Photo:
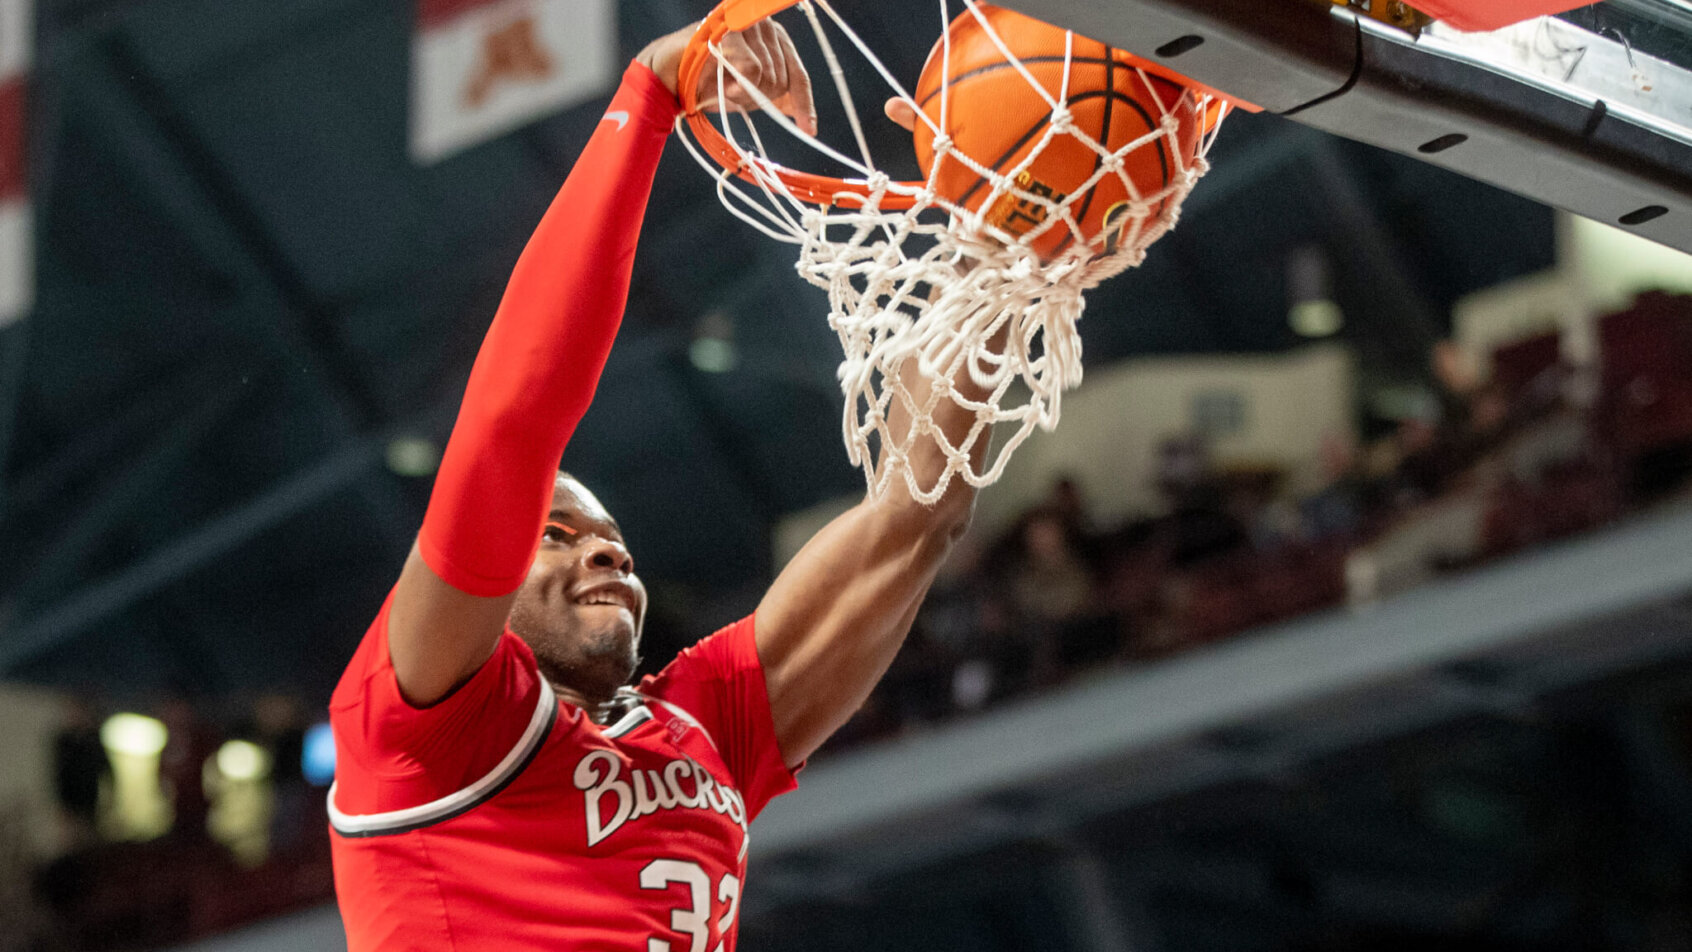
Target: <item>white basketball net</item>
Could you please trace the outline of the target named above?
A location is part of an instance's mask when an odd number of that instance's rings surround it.
[[[777,175],[757,125],[748,116],[719,109],[716,121],[756,184],[748,184],[704,154],[688,135],[681,136],[694,156],[717,180],[718,197],[731,212],[772,238],[799,245],[798,274],[829,293],[829,320],[846,353],[837,373],[844,396],[843,436],[850,460],[864,471],[870,494],[880,496],[901,473],[911,495],[926,505],[938,501],[955,475],[978,487],[994,482],[1036,426],[1050,431],[1059,420],[1062,393],[1080,383],[1082,346],[1076,327],[1085,307],[1083,292],[1143,261],[1147,247],[1176,225],[1182,201],[1205,171],[1215,126],[1199,135],[1194,157],[1192,117],[1212,107],[1211,96],[1189,90],[1166,108],[1154,91],[1143,100],[1163,110],[1158,127],[1114,152],[1076,126],[1066,105],[1074,35],[1068,40],[1062,90],[1047,91],[1013,55],[973,0],[962,0],[1007,59],[1052,108],[1051,122],[1022,162],[999,173],[957,149],[943,133],[949,94],[942,84],[940,122],[916,111],[935,134],[930,180],[913,186],[896,181],[876,165],[824,20],[843,33],[898,96],[915,106],[913,98],[826,0],[810,0],[797,6],[810,23],[846,111],[859,156],[848,156],[800,130],[755,91],[764,117],[861,177],[869,197],[848,191],[824,208],[798,199]],[[1101,156],[1094,175],[1059,201],[1018,188],[1017,177],[1060,136],[1072,136]],[[1072,210],[1108,174],[1120,178],[1130,197],[1124,228],[1087,239]],[[974,212],[933,191],[946,154],[967,166],[993,186]],[[1171,160],[1167,187],[1144,194],[1123,168],[1126,155],[1161,142]],[[983,220],[1006,197],[1046,213],[1041,223],[1017,238]],[[934,482],[923,486],[907,462],[920,441],[933,441],[948,462]],[[945,400],[974,415],[974,423],[961,439],[950,440],[932,420]],[[1045,261],[1029,247],[1053,228],[1069,230],[1073,240]],[[714,48],[720,81],[731,75],[753,88]],[[894,194],[916,199],[910,208],[883,209],[881,203]],[[910,422],[899,439],[889,422],[894,414],[908,414]],[[940,2],[942,36],[953,15],[946,0]],[[970,396],[957,387],[966,378],[987,394]],[[1178,138],[1182,114],[1188,115],[1186,155]],[[945,43],[942,77],[950,77],[950,42]],[[1153,82],[1144,70],[1135,70],[1150,92]]]

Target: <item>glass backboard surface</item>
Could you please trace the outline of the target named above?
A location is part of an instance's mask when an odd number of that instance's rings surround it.
[[[1002,0],[1013,8],[1163,62],[1193,79],[1325,132],[1392,150],[1692,253],[1692,0],[1608,0],[1553,17],[1537,17],[1497,31],[1468,33],[1437,22],[1416,32],[1375,19],[1361,0],[1342,5],[1321,0]]]
[[[1609,0],[1555,17],[1537,18],[1490,33],[1466,33],[1438,23],[1427,28],[1417,44],[1430,51],[1468,57],[1520,78],[1605,102],[1611,111],[1634,113],[1634,119],[1692,143],[1692,0]]]

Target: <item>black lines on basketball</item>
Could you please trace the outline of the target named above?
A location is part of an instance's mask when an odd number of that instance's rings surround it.
[[[1093,57],[1052,55],[1054,56],[1037,56],[1019,57],[1019,61],[1026,67],[1031,67],[1048,64],[1060,64],[1068,62],[1075,66],[1090,65],[1110,65],[1113,61],[1107,58]],[[1006,60],[970,69],[951,77],[947,85],[954,86],[966,80],[1002,69],[1013,69],[1013,65]],[[919,109],[925,107],[942,89],[937,88],[917,101]]]
[[[1164,211],[1134,203],[1166,190],[1190,135],[1196,149],[1202,119],[1181,87],[1156,75],[1161,69],[1125,52],[1002,8],[987,7],[981,21],[960,14],[948,29],[950,55],[938,45],[931,50],[913,96],[929,121],[912,132],[919,165],[938,197],[975,215],[997,240],[1022,242],[1044,261],[1076,253],[1133,212],[1136,218]],[[941,112],[954,153],[933,148],[941,136]],[[1066,113],[1068,123],[1060,136],[1052,128],[1054,110]],[[1017,180],[998,195],[992,184],[1013,173]]]
[[[1118,90],[1093,90],[1072,95],[1065,104],[1072,109],[1075,105],[1095,99],[1107,98],[1107,110],[1109,102],[1118,102],[1128,106],[1137,112],[1150,130],[1155,124],[1146,109],[1132,97]],[[1051,118],[1048,114],[1027,130],[1018,140],[991,163],[986,163],[992,170],[1002,172],[1002,167],[1035,138],[1043,133]],[[966,205],[982,186],[989,184],[988,179],[977,177],[974,183],[957,202],[961,205]],[[1168,160],[1159,142],[1158,156],[1163,182],[1168,183]],[[1101,142],[1108,147],[1108,128],[1107,137]]]
[[[1111,140],[1112,107],[1117,97],[1113,95],[1104,99],[1099,131],[1095,137],[1097,142],[1107,147]],[[1114,50],[1106,45],[1105,52],[1105,73],[1103,87],[1107,90],[1115,90],[1115,80],[1114,71],[1116,67],[1112,54]],[[1075,216],[1076,222],[1085,222],[1097,189],[1088,189]],[[1059,254],[1068,248],[1073,241],[1074,235],[1071,233],[1066,235],[1054,253]],[[1092,174],[1096,175],[1103,163],[1104,158],[1101,154],[1095,160]]]
[[[1619,217],[1618,222],[1625,226],[1637,226],[1654,220],[1668,214],[1669,208],[1659,205],[1649,205]]]

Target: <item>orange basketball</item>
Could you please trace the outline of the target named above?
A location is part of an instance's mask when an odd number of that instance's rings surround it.
[[[1062,93],[1068,68],[1067,102],[1076,127],[1115,153],[1159,126],[1166,111],[1173,112],[1179,123],[1175,146],[1186,157],[1179,167],[1189,166],[1198,153],[1202,121],[1197,107],[1182,85],[1139,68],[1149,65],[1124,51],[1076,35],[1066,64],[1066,30],[1002,8],[983,5],[979,8],[1004,44],[1055,101]],[[1004,56],[972,12],[966,9],[947,27],[951,43],[945,126],[957,149],[1001,174],[1013,169],[1039,144],[1053,115],[1050,104]],[[1075,135],[1059,134],[1017,178],[1018,188],[1059,202],[1085,184],[1104,159]],[[1128,227],[1129,190],[1119,177],[1107,172],[1089,194],[1079,196],[1069,208],[1089,243],[1110,228],[1118,232],[1106,239],[1106,247]],[[1124,155],[1124,174],[1142,197],[1165,188],[1178,166],[1169,137],[1162,137]],[[992,183],[949,155],[934,178],[937,193],[975,212],[992,192]],[[1005,192],[985,214],[986,222],[1020,238],[1054,214],[1041,204]],[[939,125],[942,120],[943,39],[931,51],[914,95],[919,107]],[[1075,234],[1060,220],[1029,244],[1046,260],[1069,248]],[[915,135],[916,154],[926,177],[934,170],[933,131],[919,120]]]

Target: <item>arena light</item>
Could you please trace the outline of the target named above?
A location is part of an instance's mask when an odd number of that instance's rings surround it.
[[[695,368],[703,372],[717,374],[733,372],[738,363],[738,355],[733,341],[734,331],[734,320],[725,312],[718,310],[706,312],[698,321],[689,348],[689,359]]]
[[[1295,249],[1289,254],[1286,264],[1286,283],[1288,299],[1288,322],[1292,330],[1301,336],[1315,338],[1332,336],[1343,328],[1344,314],[1334,298],[1331,260],[1325,250],[1318,245],[1307,245]]]
[[[271,764],[270,754],[263,748],[249,741],[236,739],[227,741],[220,746],[215,756],[215,764],[220,774],[227,779],[234,781],[249,781],[261,779],[268,774]]]
[[[438,467],[441,453],[434,441],[418,437],[396,437],[388,443],[385,452],[385,461],[388,468],[397,475],[408,477],[425,477],[433,474]]]
[[[1300,302],[1289,309],[1288,321],[1293,331],[1303,337],[1316,338],[1332,336],[1343,328],[1344,320],[1343,312],[1337,303],[1327,299]]]
[[[336,751],[332,732],[329,723],[317,723],[307,730],[303,744],[301,770],[307,782],[317,786],[327,786],[335,777]]]
[[[168,730],[162,722],[154,718],[138,714],[125,712],[112,715],[103,724],[100,731],[101,742],[109,753],[129,755],[139,757],[156,757],[161,753],[168,740]]]

